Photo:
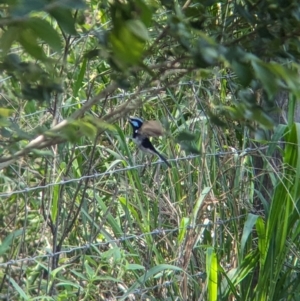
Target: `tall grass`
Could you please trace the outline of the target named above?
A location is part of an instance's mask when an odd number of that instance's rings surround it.
[[[246,123],[233,122],[228,116],[221,116],[222,126],[212,123],[212,113],[220,115],[219,107],[230,104],[235,97],[236,78],[231,77],[223,65],[219,69],[168,75],[162,72],[163,77],[151,78],[142,72],[125,79],[132,82],[127,91],[119,88],[107,98],[94,105],[86,114],[104,120],[117,111],[113,124],[107,131],[84,137],[73,137],[74,143],[65,143],[29,154],[0,173],[1,191],[14,193],[1,197],[0,208],[1,241],[0,250],[0,299],[13,300],[194,300],[297,300],[300,288],[298,279],[299,219],[299,125],[290,118],[288,126],[277,126],[268,142],[260,148]],[[90,50],[98,46],[98,40],[84,34],[66,46],[67,63],[57,71],[65,80],[65,95],[53,98],[51,104],[19,100],[14,94],[7,92],[7,104],[13,106],[17,125],[28,135],[20,143],[20,147],[64,118],[68,118],[87,101],[110,83],[110,67],[105,61],[87,61],[82,49]],[[143,155],[130,140],[131,128],[119,112],[120,108],[143,118],[160,120],[166,128],[166,135],[160,139],[153,140],[154,145],[170,160],[171,168],[151,156]],[[229,16],[229,8],[214,4],[210,11],[211,17],[217,17],[224,28]],[[7,80],[2,83],[4,91],[21,92]],[[56,107],[55,119],[48,107]],[[96,9],[98,4],[91,1],[90,6]],[[161,86],[154,90],[158,79]],[[125,107],[129,99],[131,108]]]

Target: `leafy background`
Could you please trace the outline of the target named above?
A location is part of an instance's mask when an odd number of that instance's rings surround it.
[[[0,168],[0,267],[0,297],[4,300],[293,300],[299,300],[299,162],[298,158],[299,120],[299,42],[300,6],[297,1],[117,1],[73,0],[49,1],[1,0],[0,5],[0,93]],[[166,129],[165,137],[153,141],[158,150],[168,156],[172,169],[138,152],[130,139],[131,130],[126,119],[129,115],[160,120]]]

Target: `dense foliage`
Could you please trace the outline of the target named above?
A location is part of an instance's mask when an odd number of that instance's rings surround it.
[[[300,96],[299,81],[300,4],[296,1],[243,0],[239,1],[190,0],[184,1],[154,1],[38,0],[1,0],[0,5],[0,134],[1,138],[0,149],[0,299],[13,300],[163,300],[298,300],[300,292],[299,273],[299,171],[298,146],[299,132],[297,100]],[[152,142],[169,158],[172,169],[137,152],[130,139],[131,131],[126,119],[130,115],[161,120],[167,135]]]

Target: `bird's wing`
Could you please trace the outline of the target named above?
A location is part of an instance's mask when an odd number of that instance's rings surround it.
[[[139,134],[140,134],[146,137],[158,137],[163,135],[163,128],[160,122],[159,122],[155,120],[148,120],[150,121],[145,121],[139,130]]]

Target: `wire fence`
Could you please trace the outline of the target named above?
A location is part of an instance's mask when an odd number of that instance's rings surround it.
[[[113,234],[112,239],[84,243],[80,245],[63,245],[59,251],[54,253],[50,243],[48,247],[43,247],[34,251],[34,255],[30,252],[23,255],[9,255],[11,259],[0,263],[0,268],[6,269],[11,272],[15,267],[21,267],[25,270],[27,265],[31,266],[35,265],[40,266],[44,266],[51,271],[51,262],[62,256],[68,257],[62,260],[59,268],[68,265],[72,265],[73,256],[76,255],[80,257],[83,263],[85,258],[84,256],[87,252],[97,248],[111,248],[130,241],[136,242],[151,237],[160,239],[167,236],[183,231],[205,230],[209,227],[221,227],[237,220],[242,220],[246,218],[247,214],[242,214],[226,219],[220,219],[214,222],[210,220],[206,223],[200,223],[195,225],[189,224],[183,227],[162,228],[158,228],[151,231],[139,234],[134,233],[123,233]],[[149,164],[141,164],[119,168],[115,161],[112,166],[108,166],[106,171],[89,174],[76,178],[65,179],[48,183],[44,185],[27,186],[21,185],[22,189],[15,189],[11,191],[1,191],[0,198],[6,198],[20,194],[27,194],[34,191],[38,192],[45,189],[59,185],[79,182],[88,179],[95,179],[103,177],[107,177],[132,170],[143,168]],[[213,156],[217,157],[226,156],[237,156],[241,157],[250,155],[254,152],[258,152],[267,148],[269,146],[262,146],[264,147],[250,148],[239,150],[232,148],[228,151],[220,151],[213,153],[209,153],[195,154],[166,160],[175,164],[180,161],[196,159],[203,156]],[[133,289],[130,293],[136,296],[141,296],[155,290],[166,288],[182,281],[182,277],[172,277],[172,280],[166,280],[162,276],[162,282],[156,285],[150,286],[146,286],[146,281],[138,282],[138,287]],[[108,97],[108,100],[129,98],[137,93],[124,93],[126,92]],[[15,120],[37,116],[50,111],[46,109],[29,114],[23,115],[19,118],[17,115]],[[201,271],[189,275],[187,271],[183,271],[189,278],[198,279],[204,276],[205,272]],[[82,100],[71,104],[63,104],[59,109],[66,109],[86,103]],[[139,92],[143,96],[160,89],[154,88],[150,88]],[[190,85],[196,88],[198,83],[189,81],[179,85]],[[151,163],[151,165],[156,165],[162,163],[159,161]],[[145,263],[145,271],[150,263],[150,261]],[[122,295],[117,295],[116,299],[122,298]],[[127,164],[123,159],[121,164]],[[224,77],[228,78],[230,75],[225,75]],[[84,285],[81,285],[81,289],[84,289]],[[8,300],[11,296],[8,292]],[[70,258],[70,262],[66,261]],[[216,149],[223,149],[221,147]],[[10,285],[9,281],[6,282]],[[20,273],[20,279],[22,278]]]
[[[38,255],[19,257],[0,263],[0,268],[5,269],[8,271],[16,267],[18,268],[33,264],[47,266],[50,272],[51,267],[50,262],[56,257],[64,256],[70,258],[70,264],[65,257],[59,268],[65,265],[72,264],[72,260],[74,255],[84,259],[87,252],[96,248],[109,247],[113,247],[129,241],[138,241],[142,239],[146,239],[148,236],[160,238],[170,235],[175,234],[181,231],[190,231],[204,229],[215,226],[217,227],[226,225],[237,220],[245,220],[248,214],[240,214],[240,215],[225,219],[220,219],[214,222],[210,221],[207,223],[201,223],[194,225],[189,224],[183,227],[174,227],[170,229],[157,228],[152,231],[139,234],[125,233],[120,233],[118,237],[104,241],[94,242],[89,242],[81,245],[73,246],[63,245],[60,251],[52,252],[49,246],[48,250],[44,248],[36,251]],[[169,281],[166,277],[162,277],[160,283],[152,286],[146,281],[137,282],[130,287],[124,290],[125,296],[130,290],[130,295],[134,296],[138,298],[143,298],[143,295],[153,293],[158,290],[174,290],[173,285],[181,285],[184,274],[190,280],[197,281],[205,279],[206,275],[205,271],[200,271],[190,275],[190,271],[184,272],[181,275],[172,277]],[[45,185],[39,185],[32,187],[26,187],[22,189],[13,191],[0,193],[0,198],[7,197],[18,194],[45,189],[57,185],[62,185],[81,181],[87,179],[93,179],[111,175],[145,167],[145,164],[138,164],[140,165],[129,166],[122,168],[115,168],[116,165],[111,166],[104,172],[91,174],[80,177],[49,183]],[[268,145],[263,147],[249,148],[241,150],[232,149],[226,152],[222,151],[214,153],[206,153],[180,157],[167,160],[175,163],[182,160],[190,160],[204,156],[236,156],[243,157],[267,149]],[[119,290],[119,294],[115,295],[115,299],[123,299],[124,295]],[[14,294],[7,292],[8,300]],[[84,290],[84,286],[80,284],[80,290]],[[14,281],[14,275],[8,277]],[[160,163],[160,161],[150,164],[155,165]],[[7,280],[8,286],[12,285]],[[147,271],[147,263],[144,270]],[[173,265],[176,267],[176,263]]]
[[[62,185],[70,183],[78,182],[82,180],[93,179],[114,174],[131,170],[145,167],[145,164],[139,164],[141,165],[128,166],[123,168],[115,169],[109,169],[102,173],[96,173],[89,175],[85,175],[81,177],[66,180],[62,180],[58,182],[49,183],[44,185],[39,185],[32,187],[27,187],[19,190],[15,190],[10,192],[6,192],[0,193],[0,197],[9,197],[13,195],[23,193],[27,193],[33,191],[47,188],[58,185]],[[267,146],[256,148],[249,148],[242,150],[234,150],[226,152],[208,153],[203,155],[208,156],[217,156],[234,155],[238,154],[244,156],[251,153],[266,149]],[[196,155],[192,155],[166,160],[169,162],[177,162],[183,160],[189,160],[202,156],[198,154]],[[152,162],[151,165],[161,164],[161,160],[156,162]]]
[[[224,225],[235,220],[238,220],[246,217],[246,214],[244,214],[225,220],[219,220],[215,222],[211,222],[203,224],[197,224],[193,226],[192,225],[188,225],[184,227],[177,227],[170,229],[156,229],[150,232],[143,233],[138,235],[134,234],[120,234],[119,238],[114,239],[103,242],[92,243],[88,243],[83,245],[68,248],[66,247],[62,250],[57,252],[53,252],[49,251],[47,253],[29,257],[13,259],[6,262],[0,263],[0,268],[15,265],[26,262],[27,263],[33,262],[42,259],[48,258],[52,258],[59,255],[68,254],[78,251],[85,251],[93,247],[107,246],[111,244],[119,244],[126,241],[131,240],[138,240],[146,237],[147,236],[152,236],[167,235],[178,231],[194,229],[209,227],[215,225],[217,226]]]

